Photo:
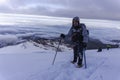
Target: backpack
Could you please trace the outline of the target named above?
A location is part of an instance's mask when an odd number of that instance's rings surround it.
[[[89,35],[89,30],[87,28],[87,35]]]

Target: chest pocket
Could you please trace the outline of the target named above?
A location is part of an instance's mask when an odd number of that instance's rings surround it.
[[[72,32],[72,42],[83,42],[82,29],[83,28],[75,29],[73,27]]]

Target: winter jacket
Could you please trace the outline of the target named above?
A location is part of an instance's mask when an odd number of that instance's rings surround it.
[[[84,43],[86,43],[87,45],[89,37],[89,32],[86,28],[85,24],[81,23],[80,25],[82,29],[83,42]],[[67,35],[66,36],[65,41],[70,42],[72,42],[72,36],[74,27],[71,27]]]

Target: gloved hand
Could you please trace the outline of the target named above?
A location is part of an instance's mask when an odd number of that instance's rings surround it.
[[[87,47],[87,43],[83,43],[83,47],[86,48]]]
[[[62,34],[59,36],[64,39],[66,37],[64,36],[66,35]]]

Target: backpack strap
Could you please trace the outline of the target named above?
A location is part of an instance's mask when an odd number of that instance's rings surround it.
[[[86,27],[86,25],[82,23],[83,24],[80,24],[82,28],[83,32],[82,30],[83,40],[84,43],[88,43],[89,36],[89,32]]]

